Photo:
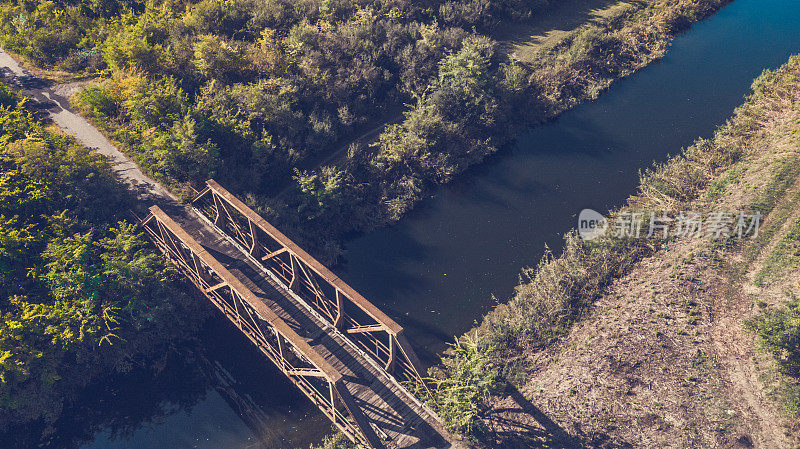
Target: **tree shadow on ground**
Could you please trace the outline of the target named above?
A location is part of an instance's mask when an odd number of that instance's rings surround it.
[[[551,2],[551,6],[538,10],[534,10],[534,14],[528,20],[507,21],[491,33],[491,37],[499,42],[501,47],[507,52],[513,53],[524,62],[532,62],[528,59],[536,54],[537,49],[548,44],[552,45],[572,31],[585,24],[593,22],[597,23],[613,15],[613,10],[629,5],[635,8],[640,8],[648,4],[643,0],[572,0],[568,2]]]
[[[617,440],[608,435],[598,433],[584,434],[577,425],[575,435],[571,434],[545,414],[542,410],[525,397],[514,385],[508,385],[504,394],[513,401],[514,405],[494,408],[485,413],[483,418],[488,427],[486,447],[501,449],[528,449],[539,448],[562,449],[577,449],[581,448],[594,449],[628,448],[632,445]]]

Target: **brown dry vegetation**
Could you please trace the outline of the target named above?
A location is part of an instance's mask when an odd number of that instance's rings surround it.
[[[763,74],[753,85],[754,92],[710,141],[702,140],[671,161],[643,175],[640,192],[629,200],[627,210],[761,211],[765,216],[758,238],[740,241],[700,239],[657,241],[616,241],[608,237],[590,245],[569,234],[564,255],[545,259],[538,268],[528,270],[512,301],[489,314],[478,330],[486,352],[491,353],[509,381],[507,389],[496,393],[480,413],[486,426],[477,437],[485,447],[585,446],[594,447],[793,447],[798,444],[797,383],[776,360],[787,358],[785,353],[766,353],[764,330],[750,331],[745,323],[785,305],[800,294],[800,250],[800,182],[800,57],[794,57],[781,69]]]

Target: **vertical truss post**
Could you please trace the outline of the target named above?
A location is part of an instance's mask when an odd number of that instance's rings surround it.
[[[287,368],[287,357],[286,352],[284,348],[284,343],[279,334],[276,333],[275,335],[277,342],[278,352],[280,359],[280,367],[281,371],[285,373]]]
[[[249,248],[249,252],[252,256],[257,257],[258,255],[258,237],[256,229],[257,229],[252,221],[248,219],[249,228],[251,236],[251,244]]]
[[[213,200],[215,215],[213,221],[214,225],[218,225],[219,218],[221,217],[221,213],[222,209],[218,196],[215,192],[211,191],[211,195]]]
[[[336,316],[335,320],[334,325],[338,330],[343,331],[345,326],[344,319],[345,315],[344,306],[342,299],[342,295],[338,288],[335,289],[336,309]]]
[[[394,372],[397,356],[397,346],[395,338],[391,335],[389,335],[389,358],[385,367],[386,371],[393,374]]]
[[[331,413],[332,420],[336,423],[338,414],[343,414],[345,410],[343,403],[334,383],[329,381],[328,383],[330,395]]]
[[[288,286],[289,289],[294,290],[296,282],[298,278],[297,273],[297,261],[294,255],[290,253],[291,276],[291,280]]]

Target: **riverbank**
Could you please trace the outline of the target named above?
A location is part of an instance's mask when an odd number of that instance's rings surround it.
[[[175,343],[188,339],[197,330],[205,312],[198,312],[179,275],[150,247],[147,238],[125,219],[135,201],[127,186],[114,177],[108,159],[50,127],[22,93],[0,83],[0,99],[2,120],[0,158],[1,189],[0,220],[0,312],[0,440],[8,447],[30,447],[48,439],[47,430],[61,416],[62,409],[72,407],[83,389],[100,378],[130,372],[155,372],[166,362]]]
[[[297,174],[298,187],[291,198],[277,202],[271,198],[255,197],[252,202],[284,228],[304,239],[309,247],[319,248],[326,258],[335,259],[340,252],[339,241],[345,233],[367,230],[399,220],[438,185],[449,182],[469,167],[479,163],[509,141],[522,129],[551,119],[582,102],[595,99],[616,80],[629,75],[663,56],[673,38],[693,24],[707,17],[729,2],[714,0],[694,2],[659,0],[618,4],[592,16],[584,23],[536,48],[523,61],[510,57],[493,41],[487,38],[467,39],[462,49],[439,61],[439,75],[406,113],[402,123],[388,126],[372,146],[351,148],[347,160],[336,165]]]
[[[467,168],[482,161],[527,126],[548,120],[581,102],[595,98],[613,82],[662,57],[673,37],[727,4],[728,0],[652,0],[614,4],[529,51],[519,60],[506,52],[505,43],[488,38],[492,21],[513,19],[497,12],[470,19],[482,23],[477,32],[466,32],[465,22],[452,20],[458,13],[442,11],[450,26],[431,25],[427,16],[411,23],[417,28],[388,33],[389,24],[411,26],[390,11],[380,30],[370,30],[369,40],[398,39],[413,48],[416,56],[385,54],[410,67],[394,75],[395,65],[384,69],[392,80],[365,87],[344,81],[338,100],[316,91],[323,87],[311,76],[317,50],[335,44],[334,54],[354,51],[342,47],[337,36],[364,25],[353,10],[318,18],[319,30],[295,24],[303,15],[272,25],[276,34],[257,39],[255,25],[248,22],[242,41],[224,38],[227,28],[213,29],[238,55],[204,54],[202,41],[195,44],[194,55],[181,53],[176,61],[152,60],[124,52],[123,42],[110,39],[84,61],[110,58],[113,76],[110,84],[89,89],[74,99],[74,105],[149,174],[178,193],[186,195],[212,175],[328,263],[341,255],[341,240],[347,233],[366,231],[398,220],[438,185],[449,182]],[[182,14],[175,10],[153,22],[130,23],[122,33],[132,40],[148,27],[164,31],[173,25],[185,40],[209,27],[203,20],[214,2],[208,1]],[[376,117],[385,113],[384,102],[388,109],[412,102],[400,123],[386,126],[373,146],[355,142],[344,156],[328,159],[324,149],[346,146],[346,135],[356,135]],[[223,56],[242,62],[249,60],[259,70],[230,73],[204,66]],[[567,7],[540,5],[525,13],[538,20]],[[322,160],[327,165],[311,170],[294,170],[312,160]],[[347,95],[375,99],[373,105],[352,104]],[[158,43],[145,42],[143,46],[160,55]],[[573,25],[577,22],[561,18],[556,25]],[[588,6],[582,1],[574,7],[583,11]],[[244,7],[239,14],[255,14]],[[324,75],[318,67],[312,74]],[[310,36],[299,39],[300,31]]]
[[[643,174],[639,191],[629,199],[626,207],[610,215],[618,222],[632,212],[678,215],[681,211],[696,211],[709,218],[713,211],[764,215],[756,238],[708,238],[703,231],[700,238],[616,238],[610,233],[589,242],[569,233],[562,256],[547,256],[537,268],[525,270],[514,299],[491,312],[474,332],[470,332],[434,373],[440,384],[440,399],[470,391],[485,399],[478,405],[440,402],[439,411],[485,444],[540,444],[544,441],[581,442],[591,447],[753,447],[790,447],[797,444],[798,369],[796,305],[799,286],[796,270],[800,156],[797,128],[800,99],[800,57],[793,57],[786,65],[757,79],[747,100],[710,140],[700,140],[681,155]]]

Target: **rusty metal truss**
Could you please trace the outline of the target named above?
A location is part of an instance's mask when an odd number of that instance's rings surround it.
[[[213,180],[208,180],[205,189],[196,196],[191,204],[199,214],[207,219],[222,233],[231,239],[257,263],[287,289],[295,294],[308,307],[337,329],[390,373],[400,380],[417,382],[426,388],[419,360],[405,336],[402,327],[241,201]]]
[[[154,205],[150,210],[150,214],[141,221],[141,226],[156,245],[174,265],[256,345],[308,398],[322,410],[338,429],[359,445],[379,449],[385,447],[343,382],[343,376],[300,336],[260,300],[243,284],[163,211]],[[269,254],[257,236],[249,238],[254,252],[263,251],[257,254]],[[296,267],[290,282],[295,290],[303,284],[297,278],[300,273],[299,262],[295,261],[291,267]],[[345,317],[340,317],[338,323],[345,323],[343,330],[361,329]],[[256,236],[256,229],[259,225],[251,222],[247,235]],[[398,342],[390,344],[384,351],[390,355]],[[400,333],[395,327],[387,327],[393,336]],[[236,228],[232,221],[221,225]],[[228,205],[217,210],[233,209]],[[262,260],[270,261],[275,258],[271,257]]]

